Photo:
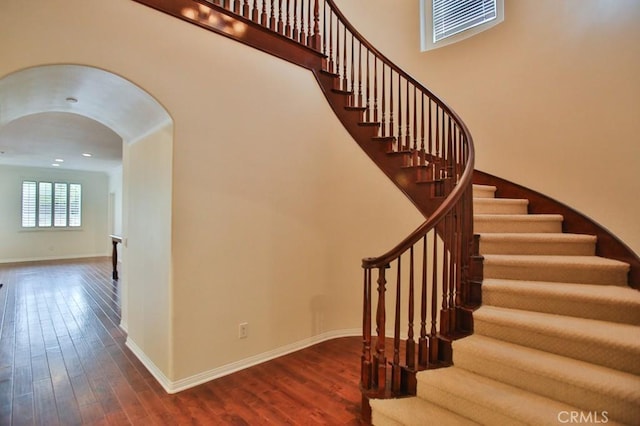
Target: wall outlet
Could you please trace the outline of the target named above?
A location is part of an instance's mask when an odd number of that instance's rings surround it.
[[[239,332],[238,336],[240,339],[244,339],[248,337],[248,323],[244,322],[246,323],[240,323],[239,326]]]

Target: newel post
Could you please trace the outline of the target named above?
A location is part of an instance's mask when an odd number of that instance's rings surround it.
[[[368,390],[372,388],[372,370],[371,347],[371,342],[372,338],[371,333],[371,313],[372,309],[371,286],[371,268],[365,268],[364,271],[363,308],[363,350],[361,358],[361,388]]]
[[[385,334],[386,320],[385,295],[386,291],[386,282],[385,271],[389,266],[378,268],[379,277],[377,281],[378,287],[378,302],[376,314],[376,330],[377,334],[376,351],[374,359],[374,383],[378,391],[384,392],[386,385],[386,375],[387,361],[385,351],[385,343],[386,335]]]

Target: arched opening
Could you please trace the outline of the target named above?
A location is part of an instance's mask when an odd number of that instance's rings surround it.
[[[122,326],[128,333],[128,341],[137,343],[156,365],[168,366],[169,350],[170,279],[173,121],[164,107],[147,92],[129,80],[108,71],[89,66],[64,64],[37,66],[17,71],[0,78],[0,171],[11,169],[17,180],[32,174],[40,176],[55,175],[47,180],[65,179],[91,182],[83,192],[83,209],[87,209],[82,229],[66,234],[45,229],[26,232],[13,224],[0,232],[4,241],[16,241],[13,248],[24,246],[25,254],[18,259],[12,259],[9,254],[0,253],[0,262],[80,257],[109,254],[111,246],[109,234],[116,233],[123,236],[120,258],[122,262],[121,287]],[[13,191],[11,209],[19,217],[20,191]],[[88,247],[77,245],[82,236],[94,243]],[[35,247],[52,247],[51,254],[33,251]],[[53,253],[63,242],[69,246],[57,253]],[[160,324],[157,329],[148,324]]]

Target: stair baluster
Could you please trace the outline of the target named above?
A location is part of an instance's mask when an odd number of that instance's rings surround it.
[[[384,397],[415,392],[415,371],[446,365],[451,361],[451,340],[464,331],[459,326],[458,316],[467,300],[467,280],[472,228],[471,181],[474,159],[473,143],[470,134],[458,116],[426,88],[390,61],[362,37],[341,13],[332,0],[323,0],[320,15],[320,0],[280,0],[244,2],[189,0],[136,0],[215,32],[253,46],[311,70],[336,114],[356,141],[389,178],[408,196],[426,217],[426,221],[394,248],[380,257],[363,259],[363,350],[361,358],[361,377],[364,400],[371,396]],[[396,290],[390,293],[395,307],[392,326],[386,323],[385,301],[387,288]],[[393,356],[388,370],[386,328],[393,329]],[[372,270],[378,270],[376,311],[373,317]],[[416,296],[415,268],[421,268],[420,288]],[[417,343],[414,334],[414,320],[417,315],[421,323]],[[420,313],[415,312],[414,297],[420,297]],[[386,277],[387,268],[398,268],[395,276]],[[221,19],[202,19],[200,15],[218,15]],[[376,325],[375,344],[371,326],[374,320]],[[408,262],[400,261],[405,252],[409,258]]]

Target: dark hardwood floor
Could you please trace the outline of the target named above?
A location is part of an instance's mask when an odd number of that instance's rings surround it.
[[[328,341],[173,395],[168,395],[124,344],[126,335],[119,327],[119,294],[117,282],[111,280],[110,258],[88,260],[0,265],[0,332],[0,425],[77,425],[81,424],[128,425],[241,425],[284,424],[307,425],[359,425],[360,395],[358,384],[360,338],[341,338]]]

